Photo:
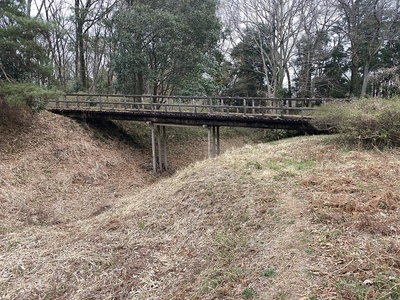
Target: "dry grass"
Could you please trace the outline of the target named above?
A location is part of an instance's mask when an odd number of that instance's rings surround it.
[[[144,186],[146,182],[145,172],[139,167],[142,163],[139,152],[128,148],[120,143],[110,140],[106,143],[95,140],[93,131],[78,125],[77,122],[44,112],[32,119],[29,126],[17,124],[3,127],[0,133],[0,151],[1,155],[0,166],[1,173],[0,182],[0,214],[4,231],[9,227],[16,227],[27,224],[38,225],[64,223],[85,218],[104,208],[114,205],[115,200]]]
[[[129,186],[141,176],[140,162],[127,167],[127,156],[132,150],[120,144],[96,143],[81,127],[64,119],[47,115],[47,122],[39,123],[37,130],[49,132],[47,141],[39,139],[31,144],[21,138],[21,148],[6,152],[2,146],[1,170],[19,170],[2,173],[0,186],[2,211],[8,209],[0,217],[2,227],[0,231],[0,299],[398,299],[400,273],[399,258],[399,151],[381,152],[343,151],[320,137],[296,138],[279,142],[242,147],[213,160],[198,162],[150,185],[143,181],[136,187]],[[38,203],[48,216],[58,216],[51,201],[58,196],[63,206],[72,208],[64,210],[63,219],[58,222],[27,222],[18,208]],[[78,134],[78,144],[49,125],[52,117]],[[17,192],[26,196],[24,206],[17,206]],[[34,193],[47,180],[47,186],[57,188]],[[38,174],[37,182],[25,173],[33,170]],[[55,156],[54,149],[64,149],[64,156]],[[87,197],[84,205],[78,196],[83,194]],[[71,169],[80,176],[71,176]],[[82,165],[88,166],[82,174]]]
[[[360,151],[341,152],[338,148],[319,154],[320,167],[314,170],[314,174],[302,180],[302,186],[306,189],[301,193],[305,197],[310,197],[314,222],[320,225],[321,231],[319,253],[335,268],[326,274],[326,279],[329,287],[319,294],[325,295],[323,299],[400,299],[399,277],[400,265],[400,242],[399,238],[400,226],[400,169],[399,150],[394,150],[385,152],[377,151],[364,152]]]

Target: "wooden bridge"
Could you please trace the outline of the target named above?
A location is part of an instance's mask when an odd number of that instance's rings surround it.
[[[296,130],[312,134],[318,131],[309,123],[310,113],[315,107],[326,103],[330,99],[291,99],[226,97],[198,97],[176,96],[119,95],[85,94],[68,94],[57,99],[47,101],[47,110],[59,114],[80,119],[97,118],[138,121],[147,122],[152,128],[152,142],[153,168],[155,172],[162,171],[168,168],[166,140],[166,126],[201,126],[208,129],[208,156],[213,157],[219,155],[220,149],[219,129],[221,126],[262,128]]]

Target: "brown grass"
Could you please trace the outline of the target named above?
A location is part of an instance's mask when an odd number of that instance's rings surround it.
[[[399,152],[395,150],[386,152],[343,151],[322,137],[296,138],[274,143],[247,146],[228,152],[216,159],[194,163],[168,178],[160,178],[152,184],[147,184],[154,179],[140,167],[143,163],[132,154],[132,149],[111,140],[102,141],[94,140],[89,131],[65,119],[46,114],[43,120],[34,125],[35,130],[48,133],[32,143],[21,136],[18,149],[2,148],[0,195],[1,204],[0,257],[0,299],[243,299],[396,299],[399,292],[400,266],[399,223]],[[31,221],[24,219],[23,207],[40,207],[46,216],[41,223],[40,215]],[[58,206],[63,208],[62,214],[57,211]],[[62,126],[50,126],[55,122]]]
[[[12,227],[29,224],[38,225],[63,223],[83,219],[106,207],[114,205],[115,200],[144,186],[147,180],[144,171],[139,167],[142,162],[138,151],[129,148],[120,143],[110,140],[103,142],[96,140],[92,131],[79,125],[75,122],[49,113],[44,112],[30,120],[29,126],[17,124],[3,127],[0,136],[1,143],[0,148],[1,157],[0,164],[1,175],[0,180],[0,213],[3,227]]]

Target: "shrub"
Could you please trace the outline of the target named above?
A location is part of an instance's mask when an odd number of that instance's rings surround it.
[[[340,141],[355,145],[361,145],[367,148],[376,147],[382,148],[385,147],[395,147],[400,145],[400,99],[385,100],[384,99],[361,99],[348,102],[333,102],[318,108],[314,112],[311,122],[313,126],[320,130],[327,130],[333,133],[338,133],[338,137]]]
[[[44,101],[47,99],[58,96],[59,92],[52,90],[46,89],[36,85],[27,83],[0,83],[0,100],[3,104],[10,107],[21,106],[26,106],[37,111],[45,108]]]

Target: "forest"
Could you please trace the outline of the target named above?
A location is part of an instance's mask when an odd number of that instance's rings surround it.
[[[9,102],[21,99],[32,102],[32,96],[48,95],[49,91],[119,94],[251,96],[276,98],[283,97],[336,98],[391,97],[400,94],[400,0],[162,0],[1,0],[0,5],[0,98]]]

